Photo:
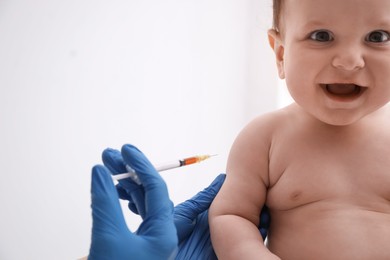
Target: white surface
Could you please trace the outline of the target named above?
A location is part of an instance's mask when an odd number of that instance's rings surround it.
[[[286,106],[294,102],[294,101],[289,93],[286,85],[284,80],[279,80],[278,83],[278,99],[277,104],[278,108],[281,108]]]
[[[123,143],[134,143],[155,163],[194,155],[207,153],[220,155],[202,163],[162,173],[175,204],[188,198],[208,185],[218,173],[224,172],[227,155],[232,142],[241,128],[256,115],[274,109],[277,105],[277,80],[273,56],[267,42],[266,31],[271,23],[271,1],[255,0],[146,0],[142,1],[124,0],[103,1],[81,0],[60,1],[56,0],[2,0],[0,5],[0,166],[2,177],[0,184],[0,259],[74,259],[88,253],[91,225],[90,198],[90,169],[95,164],[101,163],[101,153],[105,147],[120,148]],[[123,203],[129,226],[134,229],[140,220],[130,214]]]

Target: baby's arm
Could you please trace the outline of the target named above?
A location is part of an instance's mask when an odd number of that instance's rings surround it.
[[[271,139],[271,129],[267,129],[267,124],[262,123],[264,119],[257,119],[251,123],[239,134],[231,149],[228,161],[226,179],[220,191],[211,205],[209,218],[212,243],[215,251],[219,259],[279,259],[266,248],[258,228],[260,211],[265,203],[267,187],[269,186],[268,171],[268,162]]]

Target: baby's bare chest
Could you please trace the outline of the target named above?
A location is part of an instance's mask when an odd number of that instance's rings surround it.
[[[320,140],[309,137],[285,142],[273,147],[273,151],[270,155],[270,166],[269,170],[270,182],[267,199],[267,204],[276,209],[285,210],[320,201],[339,201],[345,203],[357,204],[361,206],[375,207],[376,203],[390,207],[390,139],[366,135],[360,139],[340,140],[328,139]]]

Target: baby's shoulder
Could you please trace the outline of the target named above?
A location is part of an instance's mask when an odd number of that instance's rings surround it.
[[[290,124],[294,123],[297,116],[297,112],[295,110],[294,105],[290,105],[290,106],[270,112],[260,115],[253,119],[244,129],[246,128],[250,130],[254,131],[258,133],[261,132],[270,134],[275,133],[286,128]]]
[[[286,134],[284,132],[291,128],[289,125],[294,123],[295,112],[293,107],[288,107],[263,114],[256,117],[247,124],[241,131],[234,142],[235,144],[234,146],[240,147],[241,151],[245,148],[252,151],[259,150],[267,152],[271,146],[274,140],[281,138],[279,137]]]

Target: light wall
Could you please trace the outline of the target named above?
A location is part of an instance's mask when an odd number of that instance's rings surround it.
[[[109,1],[95,0],[1,0],[0,6],[0,166],[2,179],[0,183],[0,259],[75,259],[88,253],[91,225],[90,198],[90,170],[93,165],[101,163],[101,153],[105,147],[120,148],[123,143],[134,143],[155,163],[203,153],[216,153],[220,155],[200,164],[162,173],[168,184],[170,194],[175,204],[188,198],[208,185],[219,173],[224,172],[228,151],[235,137],[243,126],[254,117],[277,107],[277,79],[272,52],[268,46],[266,32],[271,23],[271,1],[257,0],[113,0]],[[129,226],[134,230],[140,220],[130,214],[123,204]]]

